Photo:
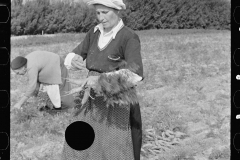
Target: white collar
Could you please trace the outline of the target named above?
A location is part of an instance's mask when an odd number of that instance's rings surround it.
[[[114,27],[111,31],[107,33],[107,35],[111,34],[112,38],[115,39],[116,35],[120,29],[124,26],[124,24],[122,20],[122,19],[118,22],[117,26]],[[103,33],[103,26],[101,22],[99,25],[98,23],[98,25],[94,27],[94,34],[98,29],[101,33],[102,35]]]

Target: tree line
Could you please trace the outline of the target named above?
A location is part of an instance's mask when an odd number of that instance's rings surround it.
[[[125,25],[135,30],[162,29],[226,29],[230,30],[230,18],[231,14],[230,9],[231,9],[230,2],[223,0],[124,0],[128,8],[120,13]],[[23,4],[23,0],[13,0],[11,7],[11,35],[30,35],[43,34],[86,32],[92,27],[97,24],[96,16],[93,8],[87,6],[83,3],[69,3],[72,1],[60,1],[40,0],[28,1]]]

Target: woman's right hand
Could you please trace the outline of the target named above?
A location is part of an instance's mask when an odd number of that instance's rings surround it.
[[[76,68],[81,69],[85,68],[84,63],[82,57],[76,54],[75,55],[72,60],[71,63],[72,66]]]

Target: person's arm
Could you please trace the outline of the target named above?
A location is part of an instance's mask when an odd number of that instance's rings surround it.
[[[21,108],[21,105],[25,102],[31,97],[37,94],[35,93],[38,92],[39,86],[38,81],[37,83],[38,77],[38,69],[36,68],[32,68],[30,69],[29,69],[27,73],[28,75],[28,84],[26,93],[24,95],[18,103],[18,106],[19,104]]]
[[[87,55],[90,44],[90,33],[94,31],[93,30],[92,28],[86,35],[84,39],[77,47],[72,50],[72,53],[74,53],[82,57],[83,61],[87,58]]]
[[[143,67],[141,53],[141,49],[140,40],[139,38],[136,34],[126,42],[126,48],[125,46],[124,56],[127,66],[126,68],[130,70],[143,78]]]
[[[19,101],[12,107],[15,108],[20,109],[25,102],[32,96],[37,96],[38,92],[39,92],[40,84],[41,83],[36,82],[36,86],[35,83],[33,83],[35,80],[35,78],[29,76],[29,82],[27,91],[24,95],[20,100],[21,101]]]
[[[65,64],[67,67],[68,68],[74,67],[80,69],[82,69],[84,64],[83,60],[84,61],[86,59],[88,51],[90,40],[90,34],[89,36],[91,29],[86,35],[83,41],[75,48],[74,48],[72,52],[68,53],[68,54],[65,59]]]
[[[39,88],[38,83],[38,69],[35,67],[33,67],[29,69],[27,73],[28,73],[28,83],[27,90],[25,94],[25,96],[29,97],[33,96],[36,91],[36,88]]]
[[[13,107],[13,109],[20,109],[23,103],[27,101],[27,100],[30,98],[24,95],[20,100],[20,101],[16,103]]]
[[[74,69],[72,70],[81,69],[85,67],[85,65],[82,57],[72,52],[70,53],[65,57],[64,64],[65,65],[67,69]]]

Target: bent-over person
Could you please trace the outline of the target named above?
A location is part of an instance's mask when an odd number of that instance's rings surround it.
[[[64,94],[71,89],[70,83],[66,80],[68,77],[68,71],[64,64],[64,60],[58,55],[54,53],[47,51],[34,51],[24,56],[26,57],[20,56],[16,57],[11,63],[11,68],[15,73],[19,75],[23,75],[27,74],[28,78],[28,84],[26,93],[24,95],[13,107],[19,109],[22,107],[23,103],[27,101],[31,96],[37,96],[41,85],[47,93],[53,105],[52,110],[59,110],[66,109],[72,106],[74,99],[73,95],[69,95],[65,96]]]

